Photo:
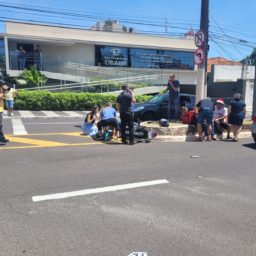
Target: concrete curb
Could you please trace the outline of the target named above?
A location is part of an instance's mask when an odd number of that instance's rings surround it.
[[[155,141],[164,142],[196,142],[197,136],[193,135],[184,135],[180,136],[162,135],[158,135],[155,139]],[[242,132],[239,136],[240,139],[245,139],[250,138],[252,137],[251,132]],[[215,142],[222,141],[226,141],[224,140],[218,140]]]

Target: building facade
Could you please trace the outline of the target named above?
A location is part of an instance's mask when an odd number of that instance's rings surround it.
[[[158,74],[161,72],[162,78],[162,82],[166,83],[170,73],[175,73],[183,85],[196,85],[196,72],[194,62],[194,56],[195,46],[193,37],[175,38],[160,36],[138,34],[130,30],[123,32],[79,29],[15,22],[6,22],[6,33],[2,35],[0,42],[0,56],[2,61],[6,67],[6,73],[10,76],[16,76],[22,72],[19,63],[20,54],[19,50],[21,46],[25,52],[25,62],[24,66],[28,67],[36,64],[35,50],[39,44],[41,51],[40,62],[41,60],[40,70],[52,78],[57,78],[62,77],[76,81],[75,77],[86,79],[96,75],[97,71],[100,73],[112,73],[116,70],[131,72],[135,75],[144,74]]]

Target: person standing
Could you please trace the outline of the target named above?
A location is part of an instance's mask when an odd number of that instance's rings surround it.
[[[180,105],[179,98],[180,88],[180,84],[178,80],[175,80],[175,74],[172,74],[169,79],[167,87],[164,91],[165,92],[169,91],[168,111],[168,117],[169,121],[173,120],[177,120],[179,117],[179,107],[180,109],[179,103]]]
[[[4,98],[5,100],[7,110],[8,114],[8,116],[13,116],[14,99],[17,95],[17,91],[13,88],[12,87],[9,91],[5,92]]]
[[[122,142],[123,144],[127,144],[126,133],[126,127],[128,124],[129,132],[129,141],[131,145],[134,145],[134,135],[133,120],[132,105],[133,101],[134,101],[132,92],[129,90],[129,86],[126,84],[122,86],[122,88],[123,92],[117,97],[117,108],[120,113],[121,125],[121,134]]]
[[[231,125],[231,131],[232,131],[234,135],[234,138],[233,141],[238,143],[239,139],[238,137],[242,129],[243,121],[245,117],[246,113],[246,105],[244,101],[242,99],[241,94],[237,93],[236,93],[230,103],[228,113],[229,111],[229,116],[228,120]]]
[[[20,70],[24,70],[25,69],[26,61],[26,52],[21,45],[17,50],[18,65],[18,69]]]
[[[0,87],[0,145],[3,145],[9,141],[9,140],[5,138],[3,131],[3,120],[4,104],[4,100],[3,102],[4,96],[4,91],[3,87]]]
[[[37,45],[35,50],[34,53],[35,62],[36,68],[39,72],[40,71],[42,70],[42,51],[39,45]]]
[[[198,119],[198,133],[199,137],[198,139],[199,141],[203,141],[203,131],[202,126],[203,128],[203,123],[206,122],[207,128],[207,141],[211,141],[212,126],[213,116],[213,104],[210,98],[205,98],[207,99],[201,99],[203,100],[199,101],[197,105],[196,105],[199,110]]]

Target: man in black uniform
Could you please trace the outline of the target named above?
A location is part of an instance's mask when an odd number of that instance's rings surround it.
[[[131,109],[132,107],[133,99],[133,95],[131,91],[129,90],[129,86],[125,84],[122,87],[123,92],[117,97],[117,109],[118,109],[120,113],[121,125],[121,132],[122,142],[123,144],[127,144],[126,137],[126,127],[128,124],[129,132],[129,141],[131,145],[134,145],[134,138],[133,119],[133,114]]]

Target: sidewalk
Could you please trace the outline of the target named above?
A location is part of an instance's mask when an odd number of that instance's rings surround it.
[[[179,142],[190,141],[195,141],[196,139],[196,134],[195,127],[196,126],[179,123],[171,123],[170,122],[169,127],[160,127],[159,123],[157,122],[145,122],[141,123],[142,126],[149,127],[154,129],[158,135],[156,139],[156,140],[163,141],[175,141]],[[244,125],[243,124],[243,129],[240,135],[240,138],[247,138],[251,137],[251,124],[249,124],[247,119]]]

